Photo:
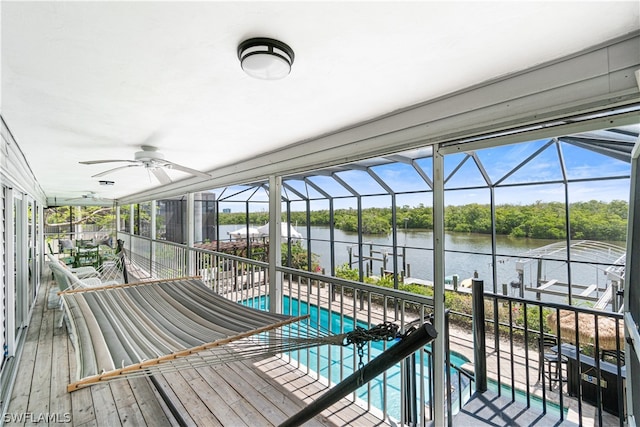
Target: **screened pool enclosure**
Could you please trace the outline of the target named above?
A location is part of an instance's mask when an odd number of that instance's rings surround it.
[[[552,301],[574,303],[589,301],[611,306],[612,300],[600,300],[614,282],[617,289],[622,289],[630,177],[630,154],[637,137],[638,125],[495,146],[489,141],[476,143],[474,150],[462,151],[454,144],[440,148],[444,155],[444,179],[445,273],[448,285],[461,284],[473,276],[482,278],[488,291],[532,297],[542,295]],[[290,224],[303,235],[303,239],[291,239],[282,264],[333,275],[345,266],[356,271],[361,281],[368,276],[388,275],[397,289],[399,283],[433,284],[433,147],[426,147],[297,175],[282,177],[282,221]],[[197,192],[193,203],[194,243],[210,242],[210,246],[232,239],[230,233],[235,230],[262,226],[269,221],[269,183],[261,182]],[[146,237],[186,244],[188,201],[186,197],[119,207],[121,229]],[[542,249],[550,245],[558,249],[547,253]],[[295,248],[299,246],[305,249],[303,256]],[[155,230],[150,229],[154,214]]]

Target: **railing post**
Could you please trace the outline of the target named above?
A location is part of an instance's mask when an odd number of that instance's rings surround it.
[[[450,343],[449,336],[450,330],[449,328],[450,312],[449,309],[445,310],[444,329],[443,333],[445,338],[444,340],[445,344],[445,372],[446,398],[447,427],[453,427],[453,411],[452,394],[451,371]],[[458,399],[462,400],[461,389],[458,392]],[[456,276],[454,274],[454,281]]]
[[[485,327],[484,290],[483,280],[474,278],[472,281],[472,306],[474,349],[474,368],[476,387],[476,391],[483,392],[487,390],[487,366],[486,357],[485,334]]]
[[[416,403],[417,399],[416,374],[416,370],[415,366],[416,362],[416,353],[411,353],[403,362],[405,371],[404,394],[404,406],[403,404],[404,415],[402,418],[407,426],[414,427],[418,425],[417,407]]]

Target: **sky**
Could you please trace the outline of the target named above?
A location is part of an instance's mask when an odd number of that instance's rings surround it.
[[[562,166],[564,162],[567,176],[570,202],[593,200],[608,202],[629,199],[629,179],[602,179],[609,177],[627,177],[630,173],[630,163],[562,142],[557,145],[547,139],[495,147],[476,151],[476,158],[486,172],[491,183],[497,184],[495,190],[496,204],[531,204],[537,201],[550,202],[565,202]],[[491,201],[489,188],[474,159],[467,152],[445,156],[445,205],[460,205],[472,203],[487,204]],[[397,205],[414,207],[420,205],[430,206],[432,202],[429,186],[411,165],[400,163],[392,163],[371,168],[397,195]],[[362,198],[363,207],[388,207],[392,204],[390,196],[372,196],[387,192],[367,172],[359,170],[351,170],[337,173],[340,179],[362,194],[370,196]],[[314,176],[309,179],[325,191],[335,197],[334,208],[357,208],[356,200],[346,188],[330,177]],[[268,210],[268,196],[266,190],[260,190],[252,195],[252,211]],[[322,198],[321,194],[301,181],[285,181],[295,190],[314,198]],[[417,164],[432,181],[432,158],[417,159]],[[242,212],[246,209],[244,203],[223,203],[220,208],[230,208],[232,212]],[[311,202],[311,210],[328,209],[328,202],[324,200]],[[304,210],[306,205],[302,202],[293,203],[292,210]],[[285,190],[294,201],[301,199],[292,192]],[[244,193],[233,199],[245,202]],[[227,189],[224,195],[233,194],[233,190]]]

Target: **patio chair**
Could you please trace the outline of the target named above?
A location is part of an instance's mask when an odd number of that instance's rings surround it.
[[[56,283],[60,292],[81,288],[100,287],[120,284],[122,282],[115,280],[103,280],[97,276],[81,277],[73,272],[70,268],[50,254],[46,254],[49,258],[49,265]],[[61,317],[60,322],[58,326],[62,326],[66,315]],[[63,302],[60,298],[60,309],[63,310]],[[96,270],[89,266],[95,272]]]
[[[75,262],[74,251],[75,253],[75,247],[73,241],[68,239],[60,239],[59,242],[59,252],[61,259],[65,264],[70,265]],[[53,254],[53,251],[50,252]]]
[[[95,246],[94,247],[78,246],[75,253],[75,258],[74,267],[82,267],[91,266],[95,268],[99,267],[100,263],[100,258],[99,247]]]
[[[557,351],[559,345],[556,337],[544,335],[538,339],[539,358],[538,371],[538,382],[542,378],[543,368],[549,383],[549,390],[553,390],[553,384],[557,382],[561,386],[561,382],[566,382],[566,378],[562,376],[563,369],[562,365],[567,363],[568,359],[564,355],[560,356]]]

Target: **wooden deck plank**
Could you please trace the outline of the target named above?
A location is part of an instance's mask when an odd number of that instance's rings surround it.
[[[236,375],[241,376],[247,380],[270,406],[278,409],[277,413],[272,414],[272,416],[267,417],[276,424],[280,424],[301,410],[305,406],[301,400],[297,399],[292,399],[290,393],[282,386],[274,386],[273,379],[266,376],[248,363],[232,363],[227,366],[230,370],[234,371]],[[333,424],[320,417],[308,421],[305,426],[332,426]]]
[[[71,393],[71,402],[72,406],[71,417],[74,425],[97,425],[95,415],[92,395],[90,388],[85,388]]]
[[[71,416],[74,425],[97,425],[95,415],[92,395],[90,388],[85,388],[71,393],[71,403],[72,407]]]
[[[113,427],[121,424],[114,398],[109,384],[101,384],[89,387],[93,401],[95,417],[97,424],[101,426],[108,426]]]
[[[263,426],[278,425],[266,417],[270,414],[263,414],[252,404],[255,403],[248,398],[245,400],[239,401],[230,406],[236,414],[241,414],[241,417],[246,425],[251,426]]]
[[[209,381],[210,377],[206,378],[207,374],[211,374],[211,369],[206,367],[195,370],[193,369],[186,370],[182,372],[183,375],[192,386],[193,390],[211,411],[222,425],[244,426],[251,425],[246,422],[241,415],[242,411],[239,414],[232,405],[241,400],[241,396],[237,394],[235,390],[221,377],[217,377],[212,385]]]
[[[70,393],[71,403],[71,416],[74,426],[84,426],[88,427],[97,425],[96,421],[92,394],[90,388],[85,388]],[[68,360],[70,376],[71,379],[76,379],[76,375],[77,363],[75,350],[71,342],[68,343]]]
[[[256,420],[254,425],[277,425],[286,419],[283,412],[279,408],[272,404],[260,393],[255,389],[254,384],[250,379],[253,378],[251,369],[245,369],[239,374],[230,367],[237,364],[232,363],[225,365],[220,365],[216,367],[219,374],[225,378],[234,378],[233,382],[228,382],[244,399],[238,400],[230,406],[236,410],[244,421],[249,426],[252,420]],[[249,402],[248,406],[245,402]]]
[[[192,419],[195,425],[200,426],[211,426],[222,425],[211,412],[207,406],[199,399],[183,376],[178,372],[173,373],[167,373],[163,375],[168,385],[173,391],[175,396]]]
[[[177,427],[179,425],[177,421],[170,412],[170,411],[153,386],[149,378],[129,379],[129,384],[132,392],[137,402],[140,411],[147,425],[152,426],[173,426]]]
[[[36,353],[36,357],[34,367],[34,373],[52,372],[53,334],[53,318],[46,304],[44,304],[42,319],[39,326],[40,331]],[[31,392],[27,409],[27,413],[40,414],[50,414],[51,375],[34,375],[32,378]],[[47,297],[47,292],[42,296]]]
[[[43,317],[44,301],[44,293],[42,288],[38,293],[36,306],[32,314],[31,323],[32,327],[27,330],[27,334],[16,376],[16,382],[12,391],[11,400],[7,413],[17,415],[26,413],[31,393],[32,379],[36,358],[41,325]]]
[[[215,391],[217,403],[215,411],[216,416],[221,420],[224,425],[246,425],[246,423],[238,413],[234,409],[233,405],[244,398],[229,384],[229,380],[220,375],[211,365],[210,367],[200,368],[197,371],[203,383],[199,386],[209,388]]]
[[[314,380],[303,372],[279,359],[271,358],[254,364],[266,375],[276,380],[279,384],[283,385],[285,389],[301,400],[306,404],[311,403],[328,390],[327,386],[320,381]],[[329,408],[325,410],[319,415],[320,419],[327,420],[336,425],[346,426],[351,425],[357,426],[362,425],[389,425],[389,423],[379,419],[375,415],[356,405],[345,398],[336,403]]]
[[[52,414],[56,414],[63,419],[70,419],[72,411],[71,397],[66,389],[66,385],[70,380],[70,376],[68,356],[69,351],[68,347],[70,344],[64,326],[59,326],[64,313],[57,308],[53,314],[54,325],[53,328],[53,341],[51,379],[50,404],[50,409]]]
[[[180,373],[194,393],[207,408],[214,418],[217,425],[234,425],[245,426],[245,422],[240,422],[236,414],[230,410],[218,413],[217,407],[229,409],[228,404],[223,398],[223,393],[218,393],[218,389],[209,386],[199,373],[201,369],[186,369],[180,372]],[[227,405],[220,405],[224,402]],[[220,417],[223,415],[224,419]]]
[[[110,388],[112,393],[120,422],[124,425],[144,426],[148,424],[139,408],[138,403],[131,389],[130,382],[125,380],[120,381],[114,381],[109,383]],[[162,413],[158,413],[158,417],[159,421],[158,425],[160,425]]]
[[[188,427],[195,427],[196,423],[173,390],[170,386],[167,378],[163,375],[157,375],[153,377],[153,378],[157,386],[165,396],[167,400],[171,401],[173,407],[179,414],[181,419],[180,423]],[[163,397],[163,402],[165,397]]]

